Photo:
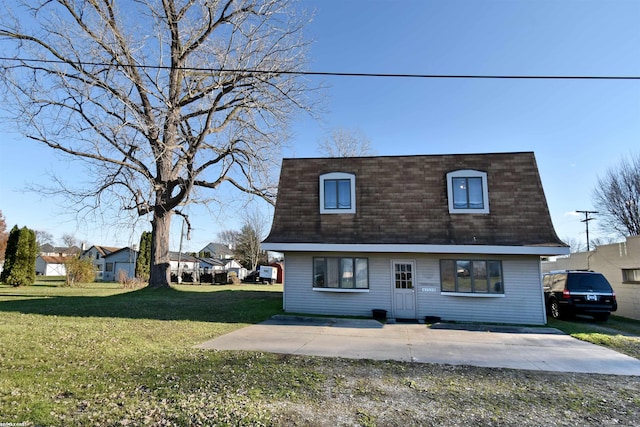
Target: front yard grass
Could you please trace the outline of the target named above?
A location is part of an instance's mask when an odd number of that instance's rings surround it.
[[[93,284],[78,288],[59,288],[48,284],[23,288],[0,287],[0,423],[19,423],[23,425],[72,426],[311,425],[325,426],[346,425],[520,425],[640,425],[640,377],[551,373],[438,365],[275,355],[256,352],[223,352],[195,349],[194,345],[281,312],[282,287],[278,285],[178,286],[168,290],[124,290],[113,284]]]

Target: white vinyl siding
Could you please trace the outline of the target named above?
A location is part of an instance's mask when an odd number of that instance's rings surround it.
[[[390,274],[388,262],[388,258],[377,255],[373,257],[366,254],[306,254],[286,253],[285,257],[284,282],[284,310],[288,312],[331,315],[372,316],[372,309],[381,309],[390,310],[391,301]],[[330,292],[313,290],[313,256],[317,257],[328,256],[346,256],[368,259],[369,277],[369,292]]]
[[[392,293],[391,260],[397,258],[397,254],[330,253],[295,253],[285,252],[284,307],[285,312],[331,315],[372,316],[372,309],[383,309],[388,311],[388,317],[393,317],[392,306]],[[440,292],[440,257],[435,254],[412,254],[416,264],[415,290],[417,319],[422,319],[426,316],[440,316],[443,320],[458,321],[524,324],[544,324],[546,320],[542,295],[539,256],[509,256],[495,259],[502,261],[504,294],[497,294],[474,296],[447,295]],[[369,269],[369,291],[365,293],[320,292],[313,290],[313,256],[346,256],[367,258]]]

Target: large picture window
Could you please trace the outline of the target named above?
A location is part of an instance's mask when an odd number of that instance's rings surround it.
[[[500,261],[486,260],[441,260],[440,264],[441,276],[441,292],[464,293],[487,294],[504,294],[502,270],[502,265]]]
[[[355,175],[341,172],[335,172],[326,174],[320,176],[320,212],[324,214],[334,214],[355,213]]]
[[[487,176],[486,172],[471,170],[460,170],[447,173],[447,184],[449,207],[449,213],[459,213],[463,214],[468,213],[489,213],[489,206]]]
[[[338,257],[317,257],[313,259],[313,269],[314,273],[313,282],[313,288],[354,289],[369,289],[368,276],[368,259],[364,258]]]

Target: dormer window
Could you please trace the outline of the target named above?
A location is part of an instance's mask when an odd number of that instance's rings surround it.
[[[341,172],[335,172],[331,173],[320,175],[320,213],[327,214],[355,213],[355,175]]]
[[[489,213],[488,187],[487,180],[487,173],[474,170],[459,170],[447,173],[449,213],[476,213],[485,214]]]

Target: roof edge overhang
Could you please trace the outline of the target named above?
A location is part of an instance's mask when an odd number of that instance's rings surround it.
[[[473,254],[512,255],[536,255],[540,256],[565,255],[570,254],[570,248],[563,246],[546,246],[542,245],[528,246],[470,245],[440,245],[418,244],[336,244],[314,243],[276,243],[270,242],[261,244],[263,250],[282,252],[359,252],[382,253],[430,253],[453,254]]]

